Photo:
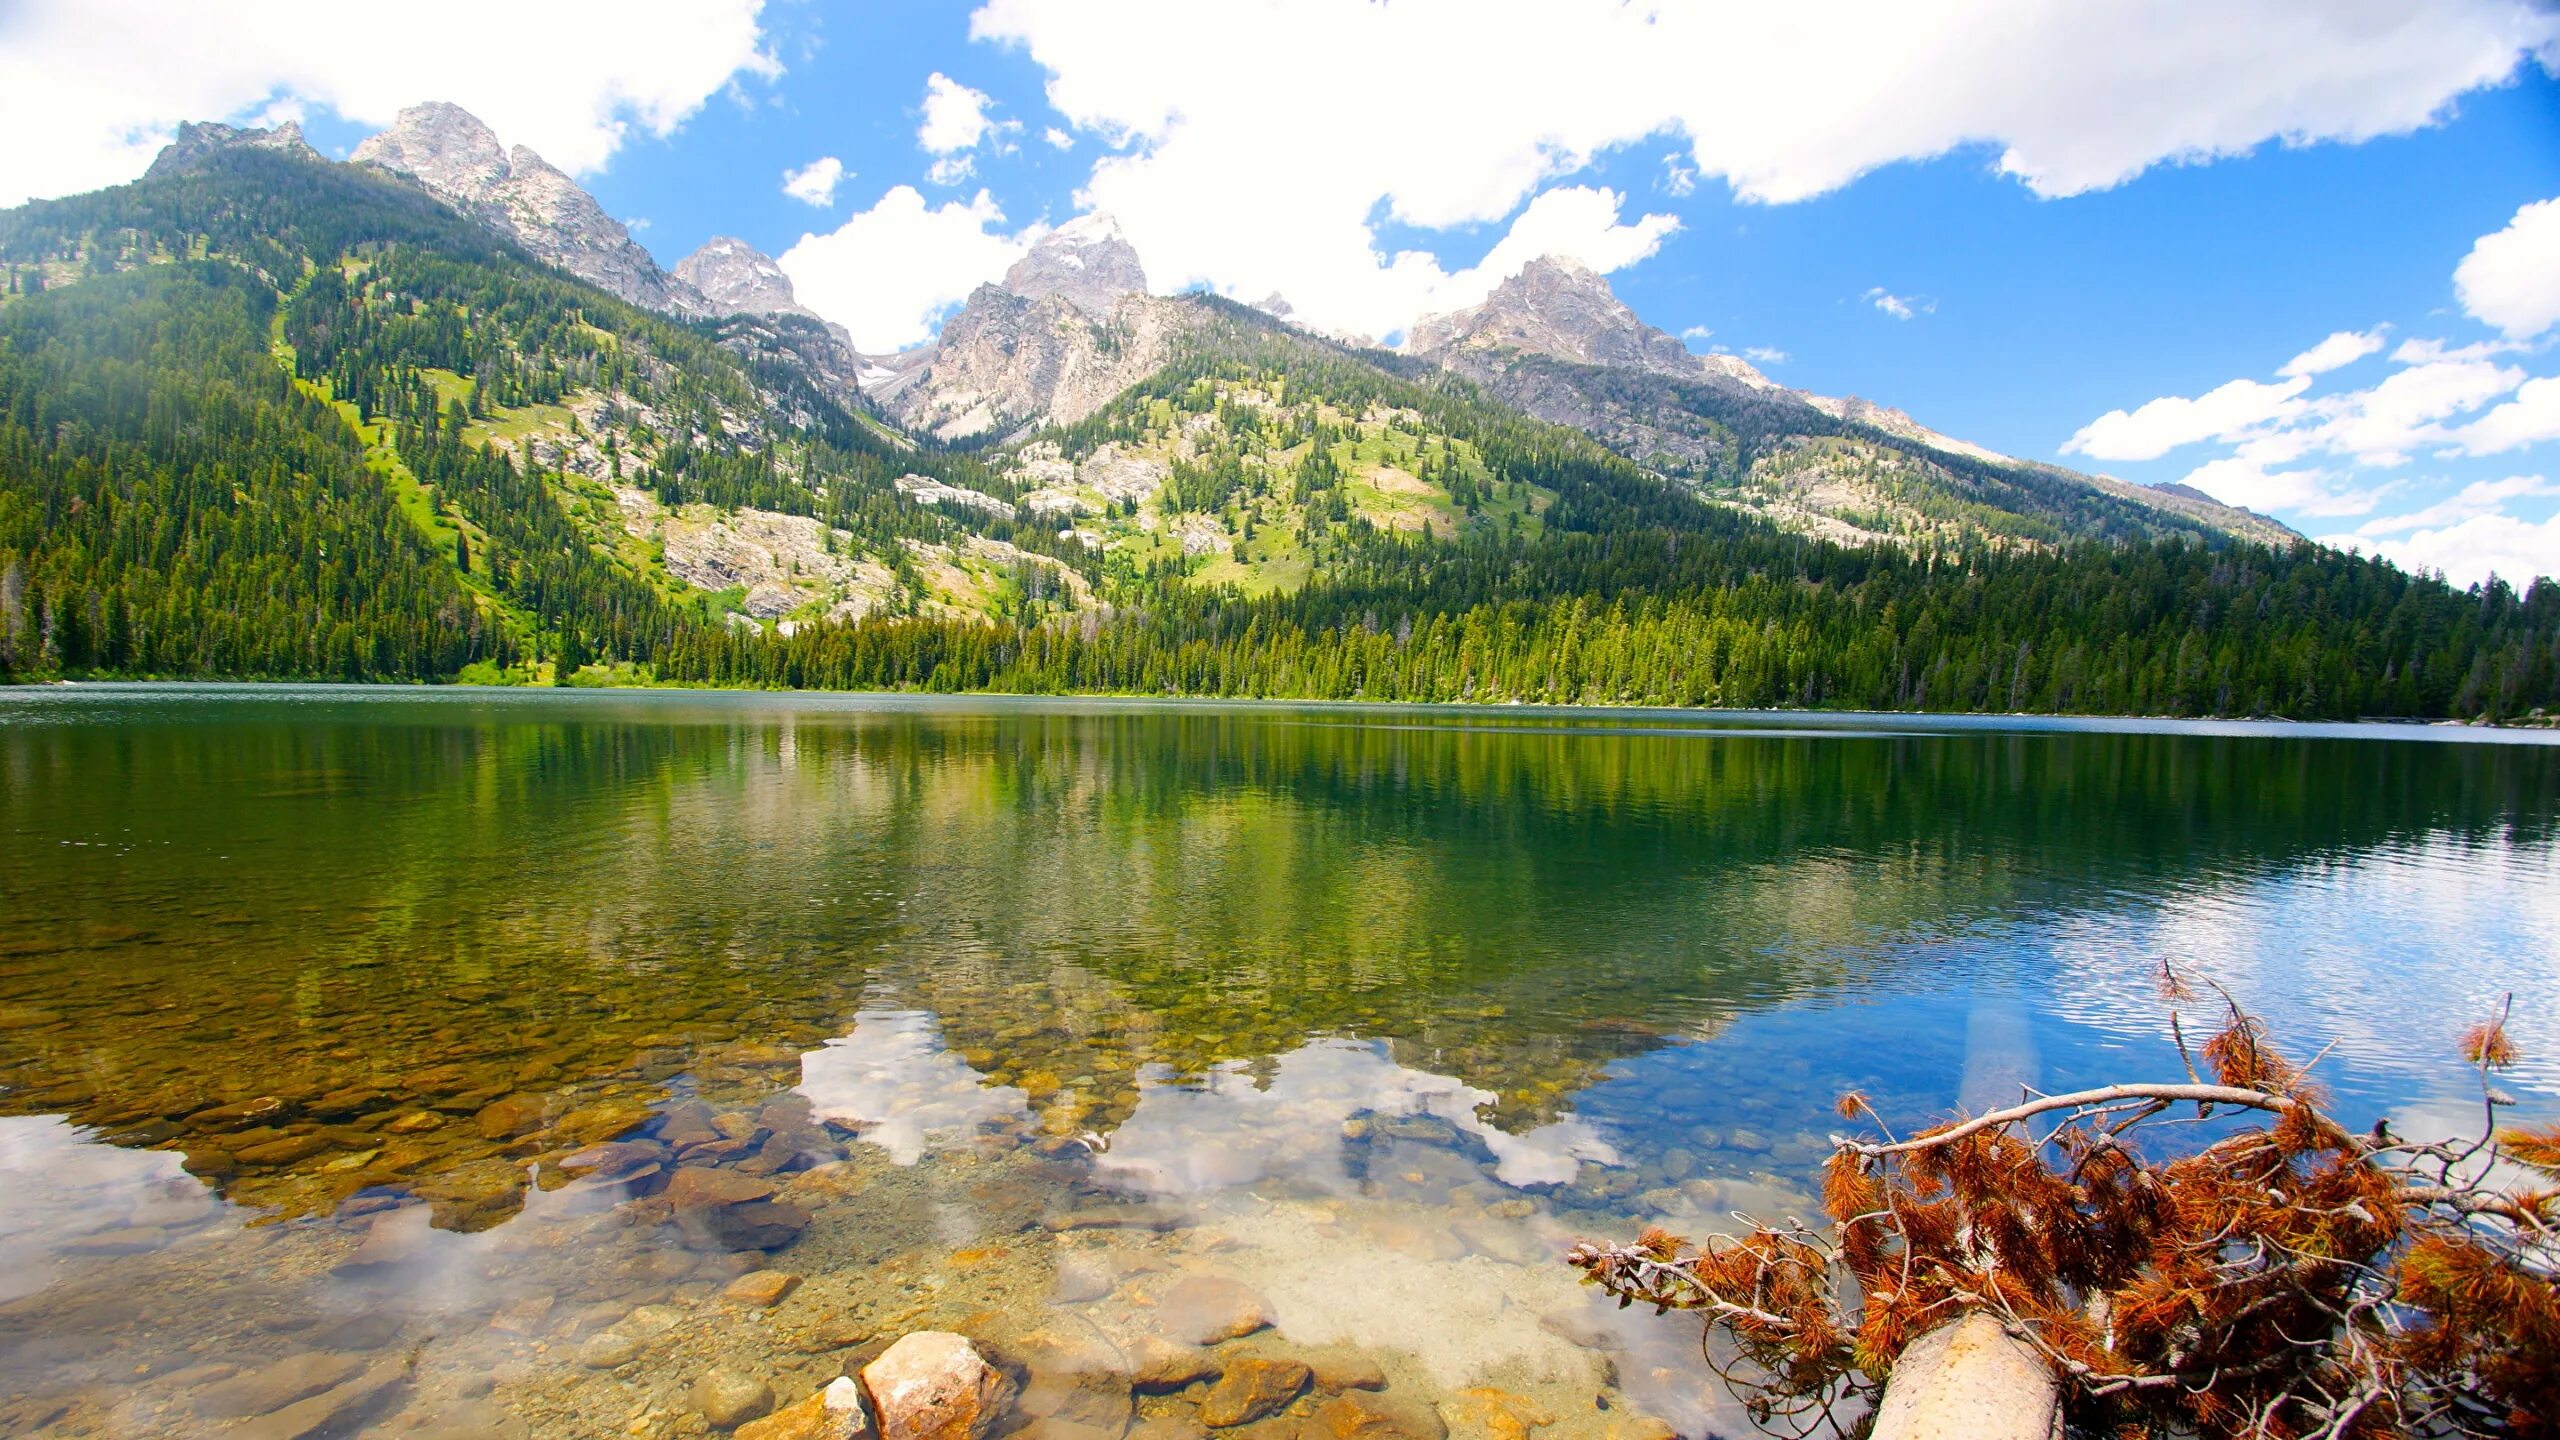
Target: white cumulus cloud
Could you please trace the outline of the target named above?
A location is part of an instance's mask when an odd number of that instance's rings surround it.
[[[852,175],[837,156],[824,156],[806,166],[784,173],[782,187],[783,193],[806,204],[822,208],[832,206],[838,187]]]
[[[2560,496],[2560,488],[2541,475],[2523,475],[2470,483],[2452,496],[2415,511],[2375,519],[2357,527],[2357,536],[2369,538],[2444,527],[2481,516],[2499,514],[2508,500]]]
[[[2061,451],[2102,460],[2148,460],[2184,445],[2208,439],[2236,436],[2287,413],[2311,383],[2307,376],[2298,376],[2276,384],[2238,378],[2197,397],[2168,396],[2154,399],[2131,411],[2113,410],[2093,421],[2063,443]]]
[[[778,259],[803,305],[846,327],[859,350],[883,354],[927,339],[943,314],[979,284],[1000,275],[1024,250],[1024,238],[1004,235],[1002,210],[985,190],[966,202],[954,200],[931,207],[913,186],[892,187],[871,209],[854,214],[833,232],[805,235]]]
[[[2537,576],[2560,576],[2560,513],[2536,522],[2502,513],[2483,513],[2440,527],[2420,529],[2401,537],[2375,539],[2357,535],[2325,537],[2323,543],[2346,547],[2358,545],[2381,554],[2404,569],[2437,569],[2456,585],[2476,584],[2495,574],[2521,590]]]
[[[2454,278],[2456,293],[2466,312],[2514,339],[2532,338],[2560,322],[2560,197],[2522,206],[2505,228],[2479,239],[2458,266]]]
[[[993,102],[990,96],[937,72],[929,75],[922,110],[923,119],[917,133],[919,145],[935,155],[948,155],[974,148],[995,126],[987,111]]]
[[[2360,140],[2435,123],[2459,94],[2509,78],[2524,58],[2560,40],[2560,13],[2507,1],[2094,0],[2062,6],[2035,0],[1814,0],[1789,6],[1685,4],[1664,0],[1245,0],[985,0],[971,22],[977,37],[1019,47],[1048,74],[1047,100],[1068,122],[1116,147],[1097,160],[1082,203],[1113,212],[1160,277],[1255,297],[1278,289],[1319,325],[1384,332],[1401,327],[1433,261],[1382,241],[1382,222],[1434,231],[1496,225],[1603,152],[1663,136],[1686,148],[1678,173],[1720,179],[1747,201],[1784,202],[1822,194],[1878,167],[1969,147],[2043,196],[2115,185],[2154,165],[2244,152],[2262,144]]]
[[[183,120],[282,119],[322,107],[364,125],[388,124],[404,106],[430,100],[452,100],[572,174],[593,173],[633,134],[665,136],[739,76],[778,76],[760,24],[762,0],[452,0],[426,16],[396,7],[342,5],[319,0],[250,0],[224,5],[169,5],[150,0],[26,0],[0,8],[0,133],[18,138],[0,151],[0,206],[134,179]]]
[[[2529,380],[2517,388],[2512,398],[2457,432],[2456,437],[2466,452],[2475,455],[2496,454],[2560,438],[2560,376]]]
[[[2367,332],[2347,331],[2335,332],[2295,357],[2279,369],[2278,374],[2289,378],[2315,376],[2338,369],[2380,351],[2385,343],[2381,329]]]

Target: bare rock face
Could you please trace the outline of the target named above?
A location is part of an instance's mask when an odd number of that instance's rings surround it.
[[[881,1440],[985,1440],[1012,1400],[1012,1382],[987,1362],[966,1338],[949,1332],[919,1331],[903,1336],[861,1371],[861,1383],[870,1400]]]
[[[798,303],[792,282],[776,261],[739,239],[724,236],[714,237],[675,265],[673,277],[697,290],[709,304],[711,314],[790,314],[815,317],[813,313]]]
[[[1523,352],[1577,363],[1641,369],[1694,380],[1718,373],[1745,383],[1769,384],[1753,367],[1731,357],[1702,357],[1691,353],[1679,339],[1644,322],[1616,296],[1603,277],[1570,258],[1550,256],[1534,260],[1474,308],[1422,320],[1413,325],[1405,348],[1413,353],[1444,358],[1454,352],[1500,350]]]
[[[690,286],[672,279],[586,191],[526,146],[503,149],[496,134],[469,112],[449,103],[433,102],[403,109],[392,127],[360,143],[353,160],[409,177],[458,209],[509,236],[531,253],[631,302],[662,312],[700,313],[705,304]]]
[[[983,284],[945,326],[929,355],[893,369],[894,382],[869,389],[873,399],[903,424],[948,441],[987,433],[1008,434],[1045,419],[1071,424],[1168,363],[1176,342],[1199,321],[1199,313],[1186,301],[1139,295],[1124,296],[1107,328],[1062,293],[1029,300],[1004,287]]]
[[[235,127],[213,122],[182,122],[172,142],[162,149],[146,173],[146,178],[158,178],[192,169],[214,154],[237,149],[269,150],[314,160],[323,158],[307,144],[298,123],[290,121],[271,129]]]
[[[1082,216],[1049,233],[1007,271],[1002,288],[1028,301],[1058,296],[1094,320],[1109,320],[1122,298],[1147,292],[1147,280],[1139,257],[1109,215],[1096,213]]]

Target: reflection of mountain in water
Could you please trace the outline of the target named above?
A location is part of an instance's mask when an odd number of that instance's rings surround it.
[[[2438,836],[2476,844],[2543,843],[2560,805],[2560,755],[2505,747],[2081,733],[1777,736],[1468,721],[1443,728],[1398,712],[1049,710],[1023,705],[849,709],[762,699],[275,700],[107,708],[116,722],[0,730],[0,890],[24,900],[0,967],[0,1107],[68,1114],[133,1144],[182,1150],[197,1173],[289,1209],[538,1147],[568,1117],[603,1126],[682,1075],[753,1080],[886,1003],[932,1009],[968,1067],[1020,1092],[1046,1123],[1109,1131],[1136,1112],[1144,1073],[1213,1074],[1336,1035],[1386,1041],[1393,1062],[1487,1092],[1507,1133],[1554,1122],[1603,1065],[1796,995],[1909,988],[1986,924],[2071,913],[2102,926],[2182,896]],[[526,1129],[487,1110],[520,1097]]]

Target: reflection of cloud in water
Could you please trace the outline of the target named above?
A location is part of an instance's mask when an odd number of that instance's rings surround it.
[[[809,1099],[817,1118],[860,1128],[862,1139],[886,1149],[898,1165],[914,1165],[934,1144],[962,1136],[982,1124],[1024,1114],[1027,1094],[1015,1086],[987,1086],[985,1077],[944,1044],[934,1017],[923,1011],[867,1011],[857,1015],[852,1032],[803,1055],[800,1094]]]
[[[177,1153],[113,1147],[58,1116],[0,1117],[0,1249],[0,1303],[32,1294],[51,1283],[56,1265],[70,1253],[157,1249],[177,1230],[202,1224],[223,1214],[224,1204],[183,1167]]]
[[[1498,1097],[1461,1081],[1399,1065],[1380,1043],[1317,1039],[1276,1058],[1266,1087],[1239,1065],[1223,1066],[1197,1082],[1174,1083],[1160,1066],[1140,1075],[1142,1096],[1134,1112],[1114,1133],[1098,1163],[1103,1172],[1160,1194],[1192,1194],[1248,1184],[1276,1171],[1315,1186],[1346,1191],[1356,1188],[1343,1159],[1344,1124],[1355,1116],[1434,1116],[1481,1140],[1497,1158],[1499,1179],[1514,1186],[1571,1182],[1582,1160],[1616,1163],[1616,1151],[1591,1124],[1578,1118],[1556,1121],[1515,1136],[1486,1124],[1477,1112]]]
[[[2395,1092],[2461,1082],[2456,1039],[2514,992],[2510,1030],[2525,1051],[2514,1087],[2560,1094],[2560,917],[2548,897],[2560,891],[2560,846],[2483,845],[2438,835],[2337,861],[2312,862],[2272,877],[2208,887],[2166,900],[2156,909],[2065,921],[2052,941],[2051,1009],[2065,1018],[2165,1039],[2167,1009],[2156,988],[2158,961],[2175,960],[2192,978],[2218,980],[2269,1023],[2279,1040],[2305,1055],[2335,1040],[2340,1049],[2323,1070],[2340,1065]]]

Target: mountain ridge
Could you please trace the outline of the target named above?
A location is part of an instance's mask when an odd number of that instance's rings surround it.
[[[2086,478],[1944,452],[1753,386],[1480,346],[1464,351],[1503,384],[1540,386],[1590,408],[1580,427],[1546,419],[1453,367],[1328,339],[1218,296],[1117,294],[1104,321],[1062,296],[983,287],[926,391],[1036,378],[995,435],[905,429],[821,365],[827,329],[790,312],[688,318],[637,305],[533,254],[509,231],[407,179],[273,143],[197,144],[156,177],[0,216],[0,676],[206,675],[1036,689],[1361,698],[2166,713],[2506,715],[2553,698],[2560,586],[2459,592],[2372,559],[2178,525]],[[1631,415],[1710,457],[1694,465],[1611,432]],[[1822,503],[1873,522],[1855,544],[1830,543]],[[1859,485],[1927,525],[1863,514]]]
[[[525,145],[504,148],[495,132],[467,110],[444,101],[405,107],[391,126],[357,144],[351,160],[404,176],[523,245],[527,251],[637,305],[677,314],[703,314],[708,305],[696,291],[661,270],[652,256],[576,182]]]

